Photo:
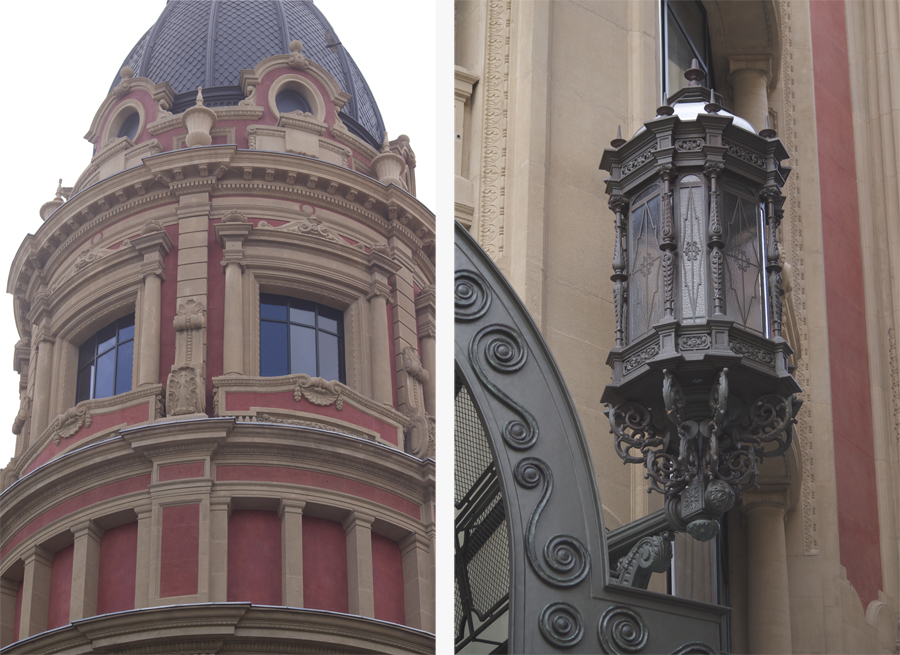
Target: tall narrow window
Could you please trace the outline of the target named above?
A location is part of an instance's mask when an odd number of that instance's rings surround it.
[[[131,390],[134,347],[135,316],[133,314],[122,318],[108,325],[91,337],[80,347],[76,397],[76,402],[91,399],[108,397]]]
[[[274,376],[303,373],[316,377],[345,382],[344,361],[343,317],[340,311],[310,302],[276,295],[260,294],[260,375],[265,376]]]
[[[707,76],[705,86],[715,88],[711,60],[706,12],[700,0],[662,0],[663,66],[664,76],[663,83],[665,94],[671,95],[688,84],[682,74],[691,67],[692,59],[696,58]]]

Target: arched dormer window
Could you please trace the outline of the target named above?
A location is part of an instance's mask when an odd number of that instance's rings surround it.
[[[265,377],[302,373],[315,377],[345,382],[343,314],[338,310],[311,302],[277,295],[260,294],[260,375]]]
[[[83,343],[79,350],[79,362],[76,393],[76,402],[92,399],[109,397],[131,390],[134,348],[135,316],[132,314],[117,320],[103,328]]]
[[[663,90],[668,97],[687,85],[683,73],[691,67],[692,59],[697,58],[701,69],[707,74],[706,87],[715,88],[712,66],[709,33],[706,10],[699,0],[663,0],[661,8],[662,18]]]

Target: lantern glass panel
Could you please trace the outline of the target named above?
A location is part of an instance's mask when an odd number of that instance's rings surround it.
[[[683,177],[679,187],[678,202],[678,226],[680,237],[680,264],[679,268],[681,305],[681,321],[685,324],[702,323],[706,316],[706,222],[704,214],[705,207],[703,182],[696,174]]]
[[[650,330],[663,316],[661,254],[659,247],[661,240],[660,211],[660,185],[653,185],[637,196],[632,203],[628,229],[629,275],[629,306],[630,328],[629,333],[631,342]]]
[[[750,188],[734,183],[727,183],[722,186],[722,199],[725,248],[725,314],[737,323],[759,332],[763,332],[763,299],[761,281],[763,261],[760,243],[760,223],[758,203]]]

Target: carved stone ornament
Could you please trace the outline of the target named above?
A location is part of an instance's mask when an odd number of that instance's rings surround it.
[[[247,217],[241,213],[236,210],[233,210],[226,215],[222,220],[222,223],[247,223],[248,221]]]
[[[69,438],[76,434],[82,427],[90,427],[92,420],[90,412],[84,407],[77,406],[67,410],[56,418],[51,426],[54,444],[58,445],[61,439]]]
[[[20,402],[20,407],[14,421],[12,428],[12,433],[16,435],[20,435],[24,427],[25,423],[29,418],[31,409],[31,398],[25,395]]]
[[[418,350],[411,346],[406,346],[402,352],[403,369],[416,380],[423,383],[428,382],[429,378],[429,372],[424,369],[420,360]]]
[[[205,395],[202,374],[194,366],[188,364],[173,368],[167,379],[166,416],[175,416],[199,413],[204,412]]]
[[[258,225],[258,229],[268,229],[321,238],[336,243],[349,246],[349,244],[331,233],[327,227],[323,225],[321,221],[313,216],[308,216],[296,221],[291,221],[279,227],[274,227],[266,221],[260,221]]]
[[[299,70],[305,70],[310,66],[310,61],[302,54],[303,46],[302,42],[299,40],[292,40],[289,45],[291,53],[288,60],[288,65]]]
[[[256,86],[249,86],[247,96],[243,100],[239,101],[238,106],[245,107],[253,107],[257,106],[256,97]]]
[[[298,402],[303,398],[318,406],[328,406],[334,404],[338,411],[343,410],[342,384],[338,381],[329,381],[322,378],[301,374],[294,391],[294,400]]]
[[[140,233],[142,236],[150,234],[165,231],[162,225],[159,221],[151,219],[144,223],[141,228]]]
[[[197,329],[205,327],[205,314],[203,304],[198,301],[191,299],[178,306],[177,314],[173,321],[174,329],[178,331]]]
[[[423,414],[419,414],[413,418],[405,430],[406,451],[411,454],[423,459],[427,457],[434,457],[434,419]]]

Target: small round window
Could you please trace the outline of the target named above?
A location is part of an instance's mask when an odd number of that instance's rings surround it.
[[[296,111],[300,111],[306,113],[312,113],[311,106],[305,97],[297,91],[292,89],[287,89],[278,93],[275,100],[277,109],[281,113],[288,113]]]
[[[134,140],[137,135],[138,128],[140,123],[140,115],[136,111],[129,114],[122,123],[117,134],[117,138],[126,137],[132,140]]]

